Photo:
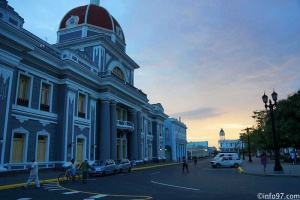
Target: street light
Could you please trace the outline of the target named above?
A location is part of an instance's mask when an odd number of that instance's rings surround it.
[[[248,146],[249,158],[249,162],[252,162],[251,153],[250,140],[249,128],[250,129],[252,129],[247,127],[246,130],[247,130],[248,142]]]
[[[243,129],[247,131],[248,142],[248,146],[249,158],[249,162],[252,162],[251,153],[250,140],[250,135],[249,130],[252,129],[247,127],[246,129]]]
[[[271,100],[269,100],[269,105],[267,105],[268,101],[268,96],[264,94],[262,97],[263,102],[265,103],[265,107],[266,109],[268,108],[270,109],[270,113],[272,125],[273,145],[275,152],[275,162],[274,171],[283,171],[283,169],[280,163],[279,157],[280,153],[279,154],[279,149],[276,132],[275,129],[274,115],[273,112],[275,106],[276,108],[277,103],[277,99],[278,95],[273,89],[273,93],[271,95],[274,102],[273,104]]]

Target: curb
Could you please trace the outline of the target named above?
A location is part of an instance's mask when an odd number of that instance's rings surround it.
[[[180,163],[172,163],[168,164],[158,165],[148,166],[142,167],[132,168],[132,171],[135,171],[147,169],[155,168],[167,166],[179,164]],[[15,188],[24,186],[26,184],[24,183],[19,183],[15,184],[12,184],[8,185],[0,186],[0,191],[3,190]],[[52,182],[56,182],[58,181],[57,178],[51,178],[53,179],[40,180],[40,184]],[[34,184],[36,183],[32,182],[28,185],[36,185]]]
[[[146,169],[155,168],[168,166],[173,165],[180,164],[178,163],[172,163],[170,164],[156,165],[143,167],[133,168],[131,169],[134,171],[136,171]]]
[[[26,184],[24,183],[20,183],[16,184],[12,184],[3,186],[0,186],[0,191],[3,190],[15,188],[24,186]],[[41,179],[40,184],[51,182],[57,182],[57,178],[53,179],[42,180]],[[28,185],[36,185],[34,184],[36,183],[32,182]]]
[[[284,174],[266,174],[256,173],[246,172],[242,169],[243,168],[239,166],[237,169],[240,174],[250,175],[255,176],[272,177],[279,177],[294,178],[300,178],[300,175]]]

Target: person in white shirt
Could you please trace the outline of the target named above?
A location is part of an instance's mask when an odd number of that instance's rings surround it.
[[[69,167],[71,168],[67,170],[69,171],[67,172],[71,172],[73,176],[75,175],[76,171],[76,170],[79,165],[75,160],[73,157],[71,160],[71,163]]]
[[[38,176],[38,164],[35,159],[32,159],[32,163],[34,163],[27,169],[30,170],[30,175],[27,182],[26,182],[25,186],[22,187],[24,188],[28,188],[29,184],[34,180],[36,185],[37,190],[38,189],[40,188],[40,184]]]

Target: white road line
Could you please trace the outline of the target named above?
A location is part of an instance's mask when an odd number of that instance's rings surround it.
[[[99,194],[94,196],[88,197],[91,199],[93,199],[100,198],[108,196],[103,194]]]
[[[58,189],[50,189],[47,191],[54,191],[61,190],[65,190],[61,188],[56,188]]]
[[[16,199],[19,200],[30,200],[32,198],[18,198],[20,199]]]
[[[50,185],[48,186],[52,185],[50,186],[54,185],[57,185],[57,183],[46,183],[41,185]]]
[[[158,172],[150,174],[151,175],[159,174],[161,172]]]
[[[166,184],[153,181],[151,181],[152,183],[166,186],[179,188],[183,189],[192,190],[200,190],[195,188],[190,188],[184,187],[173,185]]]
[[[75,194],[80,192],[75,191],[73,192],[66,192],[61,194]]]
[[[54,189],[59,188],[61,187],[55,186],[48,186],[46,187],[42,187],[45,189]]]

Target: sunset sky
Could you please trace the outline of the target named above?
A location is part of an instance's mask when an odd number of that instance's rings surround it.
[[[135,86],[147,94],[150,103],[161,103],[167,115],[177,118],[181,117],[182,121],[187,125],[187,141],[208,141],[210,146],[217,146],[220,128],[224,129],[226,139],[238,139],[240,131],[255,124],[251,116],[253,111],[265,109],[261,98],[264,92],[270,97],[274,87],[280,99],[284,99],[300,89],[300,1],[296,0],[210,0],[102,0],[101,5],[109,11],[118,21],[124,32],[127,46],[125,51],[140,67],[135,73]],[[76,7],[89,4],[90,0],[8,0],[9,5],[13,7],[25,20],[24,28],[52,44],[56,42],[56,34],[60,21],[67,12]]]

